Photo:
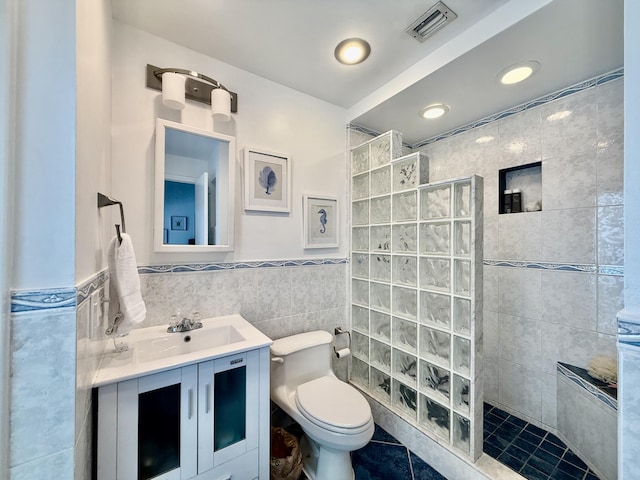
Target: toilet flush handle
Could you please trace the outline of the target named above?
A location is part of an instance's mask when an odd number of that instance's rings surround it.
[[[271,360],[273,362],[280,363],[284,363],[284,359],[281,357],[272,357]]]

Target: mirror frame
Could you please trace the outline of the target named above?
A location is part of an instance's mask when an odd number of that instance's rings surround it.
[[[154,223],[153,232],[155,252],[172,253],[226,252],[234,250],[235,200],[235,185],[237,157],[235,137],[222,134],[163,119],[156,118],[155,141],[154,206]],[[166,129],[168,128],[207,137],[220,141],[228,142],[229,146],[228,171],[227,226],[227,244],[221,245],[172,245],[163,243],[164,217],[165,147]]]

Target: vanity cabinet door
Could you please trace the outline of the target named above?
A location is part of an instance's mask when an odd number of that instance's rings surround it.
[[[199,394],[198,401],[198,475],[219,466],[258,447],[259,389],[259,352],[256,350],[199,364],[198,369]]]
[[[158,480],[180,480],[196,476],[197,456],[197,368],[195,365],[117,383],[118,410],[117,415],[117,479]]]

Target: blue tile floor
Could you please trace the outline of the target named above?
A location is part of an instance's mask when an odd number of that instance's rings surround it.
[[[496,459],[529,480],[598,480],[597,475],[555,435],[497,408],[485,403],[484,408],[484,440],[483,449],[485,453]]]
[[[352,462],[356,480],[447,480],[443,476],[409,450],[397,440],[383,429],[376,425],[375,433],[370,443],[364,447],[352,453]]]
[[[556,436],[498,408],[485,403],[484,408],[484,452],[529,480],[599,480],[595,473]],[[352,453],[352,461],[356,480],[445,480],[447,479],[409,450],[390,434],[377,425],[371,442],[363,448]],[[299,426],[288,419],[283,426],[293,434],[299,437],[302,433]],[[302,474],[300,480],[305,480],[306,476]],[[272,424],[275,419],[272,415]]]

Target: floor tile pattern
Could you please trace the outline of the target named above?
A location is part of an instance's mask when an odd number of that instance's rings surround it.
[[[352,453],[352,461],[356,480],[447,480],[443,476],[409,450],[396,439],[380,427],[376,425],[375,433],[370,443],[364,447]]]
[[[510,468],[529,480],[599,480],[595,473],[555,435],[497,408],[485,403],[484,408],[484,452]]]
[[[484,452],[529,480],[600,480],[594,472],[555,435],[508,413],[498,408],[485,403],[484,408]],[[355,480],[448,480],[409,450],[402,443],[376,424],[374,436],[368,445],[352,453],[352,462],[355,474]],[[287,423],[286,429],[299,438],[303,432],[297,424]],[[302,474],[300,480],[306,480],[306,476]]]

